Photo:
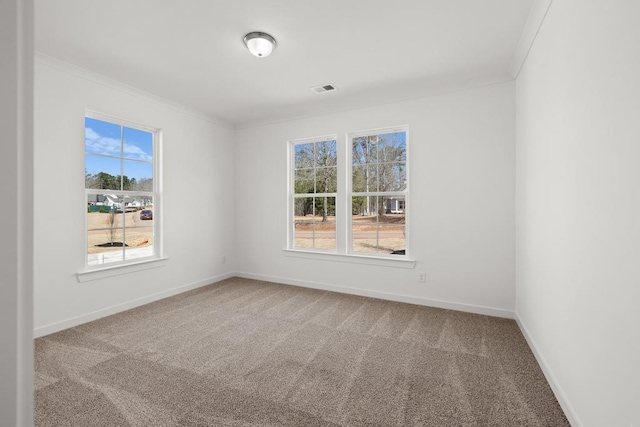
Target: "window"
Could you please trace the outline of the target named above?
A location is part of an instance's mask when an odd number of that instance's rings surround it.
[[[310,248],[324,250],[336,250],[336,207],[337,185],[337,144],[335,136],[316,140],[297,141],[292,144],[292,192],[291,207],[293,214],[293,237],[290,245],[294,248]]]
[[[161,213],[158,208],[160,206],[159,181],[157,174],[158,152],[158,131],[156,130],[91,114],[85,116],[85,182],[86,204],[86,266],[92,267],[160,256],[159,229],[156,221]]]
[[[351,253],[405,255],[406,249],[407,157],[407,129],[394,129],[375,132],[366,132],[350,135],[352,173],[350,198],[351,212],[351,237],[349,247]]]
[[[407,213],[408,193],[407,170],[407,131],[405,127],[355,133],[347,135],[347,149],[339,151],[336,136],[292,141],[290,145],[290,206],[289,249],[349,255],[380,256],[399,259],[407,257]],[[346,182],[338,182],[338,167],[349,166]]]

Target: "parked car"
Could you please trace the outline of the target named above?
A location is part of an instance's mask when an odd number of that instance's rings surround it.
[[[153,218],[153,212],[150,210],[144,210],[140,211],[140,219],[143,220],[152,220]]]

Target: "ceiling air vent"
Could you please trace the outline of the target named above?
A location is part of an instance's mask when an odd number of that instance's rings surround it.
[[[317,87],[313,87],[310,89],[316,93],[322,93],[326,92],[335,91],[336,89],[334,85],[332,84],[324,84],[326,85],[315,86]]]

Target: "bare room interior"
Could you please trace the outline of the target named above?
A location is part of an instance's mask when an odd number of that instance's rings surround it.
[[[3,234],[0,327],[0,426],[507,426],[640,427],[640,167],[640,2],[623,0],[435,0],[294,2],[290,1],[86,1],[4,0],[0,10],[2,153]]]

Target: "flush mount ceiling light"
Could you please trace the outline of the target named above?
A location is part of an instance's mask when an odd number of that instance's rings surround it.
[[[261,57],[266,57],[270,55],[276,45],[276,40],[270,35],[266,33],[260,32],[251,32],[244,36],[244,42],[248,49],[254,56]]]

